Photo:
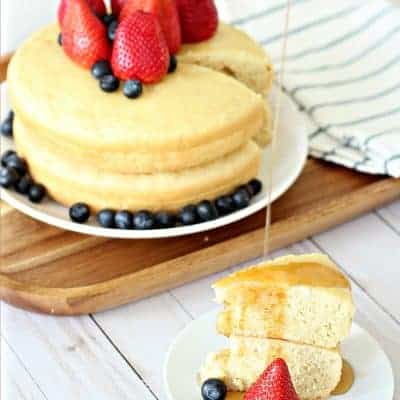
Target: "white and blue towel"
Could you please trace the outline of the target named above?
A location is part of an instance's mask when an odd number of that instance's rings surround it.
[[[310,155],[340,164],[363,172],[400,177],[400,6],[385,0],[292,0],[292,4],[284,85],[286,91],[307,116],[310,142]],[[286,0],[219,0],[218,4],[222,18],[235,24],[249,33],[268,50],[277,66],[280,60],[286,4]]]

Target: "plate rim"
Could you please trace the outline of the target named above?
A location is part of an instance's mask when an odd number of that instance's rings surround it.
[[[16,193],[0,188],[0,199],[4,201],[12,207],[34,219],[57,228],[78,233],[99,237],[118,239],[158,239],[178,237],[202,233],[238,222],[254,214],[267,206],[268,202],[267,196],[265,195],[247,207],[226,216],[221,217],[215,220],[188,226],[181,226],[167,229],[137,230],[126,230],[105,228],[86,224],[81,224],[54,216],[43,210],[38,210],[31,206],[19,200]],[[299,160],[293,173],[284,185],[274,192],[271,198],[271,203],[276,200],[292,187],[302,173],[308,158],[308,138],[306,128],[305,116],[297,111],[296,106],[292,99],[283,92],[284,105],[292,115],[294,112],[299,121],[301,121],[301,128],[296,123],[296,136],[298,139],[297,145],[301,152]],[[266,152],[270,149],[268,147],[262,150]],[[272,94],[276,96],[276,89],[274,89],[275,93]],[[2,141],[7,139],[0,138]]]
[[[216,319],[217,315],[221,308],[215,308],[202,314],[198,317],[192,320],[184,327],[181,330],[175,337],[171,343],[167,351],[164,359],[162,377],[164,389],[167,396],[167,400],[178,400],[173,395],[170,389],[168,378],[168,366],[169,362],[177,343],[182,336],[184,336],[194,323],[203,320],[207,320],[212,317],[212,318]],[[395,382],[393,366],[391,361],[384,349],[377,340],[370,332],[355,321],[352,321],[352,329],[356,328],[368,337],[380,351],[388,365],[389,369],[390,388],[389,389],[393,397],[395,393]],[[214,334],[218,336],[216,329]],[[339,396],[335,396],[332,398],[340,398]]]

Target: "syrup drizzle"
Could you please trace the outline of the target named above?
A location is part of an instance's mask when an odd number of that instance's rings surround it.
[[[270,158],[267,168],[267,203],[266,218],[264,240],[263,260],[267,260],[270,250],[270,229],[271,223],[272,201],[271,203],[272,195],[273,176],[272,172],[274,165],[274,160],[276,143],[276,139],[279,127],[281,111],[283,88],[283,81],[285,69],[287,49],[289,25],[291,8],[291,0],[287,0],[285,19],[283,34],[283,41],[280,60],[280,73],[278,79],[278,92],[275,105],[275,116],[273,125]]]

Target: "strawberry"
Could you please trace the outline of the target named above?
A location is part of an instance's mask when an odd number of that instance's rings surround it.
[[[137,79],[145,83],[150,83],[159,81],[166,75],[169,64],[169,54],[167,44],[159,22],[156,16],[150,13],[137,11],[127,17],[120,23],[116,32],[112,54],[111,62],[114,74],[119,78],[123,80],[128,80]]]
[[[126,2],[126,0],[111,0],[111,4],[112,12],[114,15],[119,16],[120,13],[122,9]]]
[[[88,3],[84,0],[69,0],[65,2],[62,26],[63,49],[71,59],[80,65],[86,68],[91,68],[93,64],[101,60],[107,60],[110,56],[110,45],[107,38],[106,28],[102,23],[93,13]]]
[[[102,17],[107,14],[107,11],[103,0],[87,0],[88,3],[93,12],[99,17]]]
[[[107,13],[105,5],[103,1],[104,0],[86,0],[88,4],[92,10],[98,17],[102,17],[103,16]],[[58,19],[60,26],[62,26],[64,17],[65,11],[67,4],[70,0],[61,0],[58,10]]]
[[[154,14],[158,17],[167,42],[170,54],[175,54],[181,49],[181,34],[178,11],[177,9],[175,0],[127,0],[127,1],[121,12],[119,19],[121,21],[136,11],[140,10]]]
[[[300,400],[293,386],[288,368],[286,362],[282,359],[277,358],[273,361],[253,385],[249,389],[244,396],[244,400]]]
[[[204,41],[212,37],[216,32],[218,25],[218,12],[213,0],[177,0],[178,11],[179,13],[182,36],[183,43],[192,43]]]

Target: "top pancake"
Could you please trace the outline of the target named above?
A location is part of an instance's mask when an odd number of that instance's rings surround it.
[[[74,64],[57,44],[58,26],[52,25],[35,34],[17,51],[11,62],[8,73],[8,82],[13,106],[18,116],[33,128],[37,128],[38,134],[46,135],[60,145],[64,142],[83,148],[88,147],[102,151],[114,151],[124,153],[179,152],[216,142],[221,148],[221,139],[240,136],[243,140],[237,140],[238,147],[261,130],[265,122],[264,99],[235,79],[210,69],[194,65],[180,64],[176,72],[167,76],[159,83],[146,86],[140,99],[129,100],[119,91],[112,94],[101,92],[97,81],[90,77],[90,72]],[[215,151],[215,159],[227,152],[222,148],[220,152]]]

